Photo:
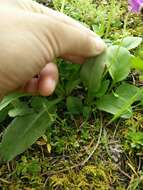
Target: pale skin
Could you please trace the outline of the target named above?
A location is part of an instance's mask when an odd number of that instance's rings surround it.
[[[83,63],[87,57],[95,56],[103,52],[106,48],[106,46],[102,40],[93,32],[71,18],[65,15],[43,6],[31,0],[0,0],[0,95],[2,96],[7,94],[10,92],[19,90],[35,94],[39,94],[45,96],[51,95],[55,89],[59,76],[57,67],[53,60],[58,56],[71,61],[74,63]],[[33,76],[38,75],[38,78]]]

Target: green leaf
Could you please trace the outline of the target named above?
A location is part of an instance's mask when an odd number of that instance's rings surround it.
[[[44,110],[37,114],[36,113],[28,115],[15,118],[8,127],[5,132],[3,136],[2,141],[0,145],[0,155],[3,161],[9,161],[11,160],[17,155],[23,152],[31,145],[41,136],[45,133],[46,129],[53,123],[54,119],[46,110]]]
[[[96,101],[96,105],[99,110],[104,111],[108,113],[110,113],[114,115],[118,113],[122,108],[124,106],[125,102],[120,99],[116,97],[112,94],[108,95],[106,95]],[[125,109],[123,113],[120,116],[123,118],[130,118],[132,115],[132,110],[130,106],[129,108]]]
[[[81,69],[80,76],[82,81],[84,85],[84,86],[88,88],[88,93],[89,97],[95,97],[96,92],[100,89],[101,85],[102,77],[105,67],[106,56],[106,52],[105,52],[100,55],[96,57],[90,58],[87,60],[85,64],[83,64]]]
[[[30,104],[33,109],[38,112],[42,110],[43,110],[43,104],[46,105],[48,105],[48,99],[44,97],[39,96],[35,96],[31,98],[31,102],[30,103],[32,104]]]
[[[108,89],[110,82],[109,80],[104,80],[101,82],[101,86],[98,92],[96,92],[95,96],[99,98],[100,97],[104,95]]]
[[[71,94],[72,91],[77,87],[80,82],[80,80],[79,79],[75,80],[74,79],[70,79],[65,86],[66,94]]]
[[[10,108],[8,105],[7,107],[6,107],[1,111],[0,112],[0,123],[4,121],[6,118],[8,114],[8,112]]]
[[[140,70],[143,70],[143,60],[138,57],[132,56],[131,58],[131,62],[132,68]]]
[[[82,103],[81,99],[76,97],[70,96],[67,98],[67,103],[66,101],[68,111],[72,114],[80,114],[82,111]]]
[[[40,95],[40,97],[36,96],[37,97],[32,97],[31,100],[31,107],[37,112],[41,111],[42,109],[43,111],[43,106],[47,108],[50,112],[52,112],[56,110],[56,106],[60,101],[61,103],[62,98],[58,98],[53,100],[49,100],[45,97],[41,97]]]
[[[82,113],[83,111],[83,116],[85,120],[87,120],[92,112],[92,110],[90,106],[84,106],[83,109]]]
[[[140,131],[137,132],[133,131],[129,131],[127,138],[132,142],[131,144],[133,148],[140,148],[140,146],[143,146],[143,132],[138,132]]]
[[[2,101],[0,103],[0,111],[7,106],[13,101],[21,97],[30,96],[30,94],[26,93],[12,93],[4,97]]]
[[[140,94],[141,96],[140,91],[141,91],[140,88],[137,87],[133,85],[126,83],[124,83],[118,87],[116,91],[116,94],[123,99],[124,99],[125,103],[126,102],[138,93],[139,95],[139,97],[138,95],[134,101],[140,100],[141,97]]]
[[[124,80],[128,75],[129,74],[131,65],[130,62],[131,55],[129,51],[125,48],[118,46],[110,46],[107,51],[107,61],[106,61],[109,72],[114,82],[114,83]]]
[[[128,49],[129,50],[133,49],[137,47],[141,44],[142,40],[142,38],[141,37],[137,37],[129,36],[131,37],[126,37],[122,40],[121,45],[122,46]]]
[[[29,107],[25,105],[26,106],[17,107],[10,110],[9,109],[8,115],[11,117],[21,116],[29,114],[33,112],[33,110],[29,108]]]
[[[100,99],[96,101],[97,108],[100,110],[105,111],[114,115],[114,119],[118,117],[128,118],[132,116],[132,110],[131,105],[136,101],[141,99],[142,89],[141,91],[138,87],[128,84],[129,83],[124,83],[119,86],[114,94],[106,95],[101,98]]]

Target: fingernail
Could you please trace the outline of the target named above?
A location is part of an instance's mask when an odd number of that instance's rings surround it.
[[[95,42],[94,46],[95,46],[96,55],[100,54],[101,53],[106,50],[107,47],[104,41],[99,37],[92,37],[93,42]]]
[[[56,81],[51,78],[46,78],[48,79],[45,79],[39,83],[39,91],[40,95],[44,96],[48,96],[52,94],[54,92],[56,85]]]

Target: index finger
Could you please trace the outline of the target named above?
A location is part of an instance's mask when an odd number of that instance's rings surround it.
[[[64,23],[75,27],[86,31],[88,34],[94,36],[92,37],[97,37],[98,35],[96,34],[88,28],[84,26],[84,25],[79,22],[68,16],[63,13],[59,12],[44,6],[44,5],[38,3],[32,0],[17,0],[17,4],[18,6],[26,11],[31,11],[35,13],[38,13],[43,14],[48,16],[53,17],[57,20],[61,21],[59,22],[64,22]]]

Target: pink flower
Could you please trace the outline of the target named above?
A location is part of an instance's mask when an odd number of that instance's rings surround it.
[[[129,10],[133,12],[140,12],[143,6],[143,0],[128,0],[129,4]]]

